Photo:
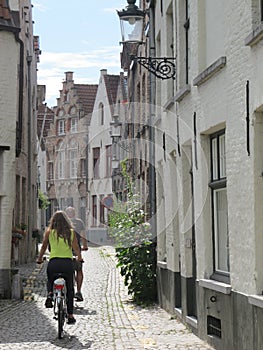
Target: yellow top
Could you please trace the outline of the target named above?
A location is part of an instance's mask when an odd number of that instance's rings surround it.
[[[57,235],[56,230],[52,229],[49,235],[50,251],[50,259],[55,258],[73,258],[72,250],[72,246],[70,247],[67,242],[64,241],[64,238],[60,237],[57,238]],[[74,232],[71,228],[71,243],[73,242],[74,234]]]

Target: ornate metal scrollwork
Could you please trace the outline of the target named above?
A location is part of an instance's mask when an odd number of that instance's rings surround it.
[[[157,77],[163,79],[171,79],[169,78],[175,79],[176,73],[176,66],[174,62],[176,58],[163,57],[157,58],[138,57],[134,57],[133,59],[152,73]]]

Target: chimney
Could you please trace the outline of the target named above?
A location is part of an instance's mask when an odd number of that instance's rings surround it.
[[[102,76],[107,75],[107,69],[102,69],[101,71],[100,69],[101,75]]]
[[[65,72],[66,78],[66,82],[73,82],[73,72],[68,71],[70,72]]]

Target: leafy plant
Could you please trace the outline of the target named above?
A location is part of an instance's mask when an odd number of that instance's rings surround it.
[[[151,241],[152,236],[149,223],[146,222],[146,216],[143,210],[141,209],[142,205],[139,200],[139,196],[133,193],[133,185],[126,168],[126,162],[122,161],[122,174],[126,180],[127,188],[127,201],[124,203],[116,203],[112,212],[109,217],[109,234],[114,238],[116,245],[116,256],[118,260],[117,266],[120,267],[121,275],[124,276],[124,282],[128,289],[128,293],[132,296],[134,301],[138,304],[147,304],[156,301],[156,258],[155,243]]]
[[[50,204],[49,200],[48,202],[48,198],[39,188],[38,192],[39,206],[40,209],[47,209]]]

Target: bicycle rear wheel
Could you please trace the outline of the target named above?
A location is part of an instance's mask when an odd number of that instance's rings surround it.
[[[58,338],[60,339],[62,338],[63,328],[65,320],[65,311],[63,305],[63,300],[62,298],[58,304]]]

